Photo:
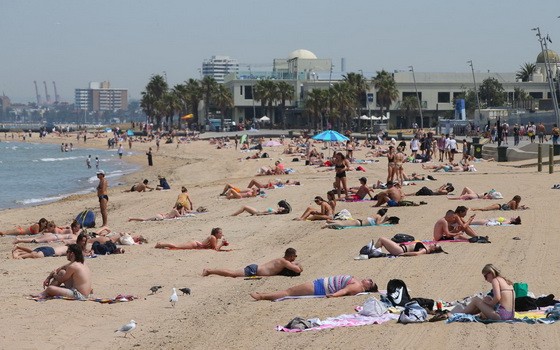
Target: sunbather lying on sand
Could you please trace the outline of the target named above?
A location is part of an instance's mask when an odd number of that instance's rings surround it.
[[[134,217],[130,217],[129,216],[128,221],[160,221],[166,219],[171,219],[183,216],[185,213],[185,211],[182,205],[177,203],[174,209],[172,209],[169,213],[163,214],[162,213],[158,214],[154,217],[144,218]]]
[[[471,208],[471,210],[476,211],[484,211],[501,210],[505,211],[514,210],[521,210],[530,209],[524,205],[520,205],[521,197],[518,195],[516,195],[508,202],[504,204],[500,204],[496,203],[484,208]]]
[[[488,219],[481,219],[473,220],[470,225],[491,226],[498,226],[506,224],[515,225],[519,225],[521,224],[521,220],[520,216],[516,216],[518,217],[513,217],[509,219],[509,220],[503,217],[492,218]]]
[[[186,250],[195,249],[210,249],[220,251],[222,247],[230,245],[223,237],[222,228],[212,228],[211,235],[201,242],[199,241],[193,241],[182,243],[175,244],[171,243],[163,242],[158,242],[155,247],[159,249],[182,249]],[[221,242],[219,241],[221,238]]]
[[[71,233],[65,234],[50,233],[46,233],[42,236],[31,238],[16,238],[13,243],[15,244],[22,243],[46,243],[67,240],[73,240],[75,243],[77,236],[81,230],[81,228],[77,221],[73,221],[71,225]]]
[[[473,190],[467,187],[465,187],[462,191],[460,196],[454,197],[448,197],[448,199],[453,200],[462,200],[483,199],[497,199],[492,194],[497,192],[493,190],[479,194],[477,193]]]
[[[355,295],[364,292],[378,292],[378,286],[374,283],[372,279],[365,279],[359,280],[349,275],[338,275],[336,276],[327,277],[317,279],[312,282],[308,282],[294,286],[285,290],[271,293],[264,293],[254,292],[250,294],[255,300],[274,300],[285,297],[292,296],[305,296],[310,295],[330,297],[339,297],[349,295]]]
[[[327,220],[326,224],[321,227],[324,228],[340,228],[344,227],[365,226],[371,226],[380,225],[386,223],[390,223],[389,219],[386,215],[388,208],[382,208],[377,211],[373,216],[363,220],[362,219],[342,220]]]
[[[283,214],[287,214],[291,212],[291,206],[284,200],[278,202],[278,209],[269,208],[264,211],[259,211],[252,207],[248,206],[244,206],[232,214],[232,216],[236,216],[244,212],[246,212],[252,215],[260,216],[264,215]]]
[[[0,236],[7,235],[31,235],[41,233],[44,229],[45,231],[48,221],[48,220],[44,218],[41,218],[37,223],[33,224],[28,227],[24,227],[20,226],[14,229],[10,229],[2,231],[0,231]]]
[[[271,276],[282,275],[290,277],[299,276],[303,270],[300,264],[295,262],[297,255],[296,250],[292,248],[288,248],[285,252],[284,257],[275,259],[260,265],[254,264],[249,265],[244,268],[239,270],[219,269],[204,269],[202,274],[203,276],[218,275],[228,277],[242,277],[265,276]]]
[[[383,256],[382,248],[385,248],[391,255],[398,256],[416,256],[424,254],[440,253],[444,252],[441,246],[437,244],[431,244],[420,242],[413,243],[408,245],[396,243],[389,238],[381,237],[374,243],[370,256],[375,257]]]

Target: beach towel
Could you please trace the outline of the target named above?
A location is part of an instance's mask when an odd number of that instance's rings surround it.
[[[328,228],[340,230],[343,229],[360,228],[368,228],[380,226],[394,226],[396,225],[388,224],[379,224],[381,225],[376,225],[358,226],[351,226],[339,227],[335,227],[329,226]]]
[[[312,322],[313,327],[305,329],[289,329],[279,325],[275,330],[291,333],[295,333],[328,329],[343,327],[354,327],[367,325],[378,324],[398,319],[398,315],[387,313],[381,316],[373,317],[364,316],[359,314],[345,314],[335,317],[331,317],[324,320],[313,319],[308,321]]]
[[[104,304],[111,304],[132,301],[139,298],[136,296],[125,294],[119,294],[114,298],[97,298],[89,297],[86,301],[92,301]],[[73,298],[63,296],[49,297],[31,296],[27,299],[32,300],[39,302],[45,302],[43,301],[58,299],[74,301],[79,301]]]
[[[536,316],[534,312],[529,313],[529,315],[523,315],[527,313],[520,313],[516,312],[514,320],[495,320],[481,319],[480,317],[468,314],[458,313],[450,315],[446,322],[446,323],[461,322],[476,322],[485,324],[496,323],[515,323],[538,324],[551,324],[556,322],[556,319],[548,317],[548,319],[544,313],[542,313],[542,317],[534,317]]]
[[[326,296],[324,295],[306,295],[302,296],[286,296],[272,301],[277,302],[288,300],[297,299],[302,299],[321,298],[326,298]],[[363,292],[361,293],[356,294],[356,296],[363,295],[367,295],[372,293],[367,292]]]

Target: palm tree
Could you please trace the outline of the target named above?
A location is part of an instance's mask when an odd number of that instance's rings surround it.
[[[343,81],[344,82],[335,83],[331,89],[331,98],[332,104],[336,114],[339,116],[338,121],[338,126],[340,129],[340,122],[348,123],[350,117],[353,113],[355,106],[355,96],[354,92],[351,87],[348,83]]]
[[[168,89],[168,85],[163,76],[159,75],[153,75],[150,80],[142,94],[141,106],[151,122],[153,122],[153,117],[156,117],[156,124],[159,128],[162,118],[165,114],[164,108],[163,97]]]
[[[273,107],[273,103],[278,99],[278,95],[277,86],[274,81],[268,79],[264,80],[259,80],[255,86],[254,99],[261,102],[261,106],[264,112],[265,106],[268,106],[267,111],[268,117],[271,118],[271,121],[274,125]]]
[[[307,93],[306,98],[304,102],[306,111],[312,116],[314,120],[313,125],[317,125],[317,120],[322,112],[326,107],[328,103],[328,90],[313,89]],[[313,127],[310,125],[309,130]]]
[[[209,115],[209,108],[211,101],[212,97],[216,91],[218,84],[215,79],[211,76],[206,76],[201,80],[200,85],[204,99],[205,105],[205,115],[206,121],[208,121]]]
[[[167,130],[173,127],[173,117],[180,109],[180,102],[173,90],[170,91],[167,91],[164,95],[162,99],[162,110],[166,119]]]
[[[393,76],[383,69],[382,71],[377,71],[377,75],[372,81],[374,86],[377,91],[377,102],[381,108],[381,115],[383,115],[384,107],[388,110],[393,102],[397,100],[399,96],[399,92],[396,86],[396,83]]]
[[[530,79],[532,74],[535,73],[536,69],[536,65],[533,63],[524,63],[524,65],[520,66],[520,70],[516,73],[516,79],[518,79],[524,82],[528,82]]]
[[[213,98],[215,103],[216,107],[220,109],[221,113],[221,125],[222,131],[224,128],[224,120],[227,110],[234,107],[234,103],[233,98],[231,91],[222,84],[219,84]]]
[[[277,90],[279,98],[281,102],[281,108],[283,125],[283,129],[286,129],[286,118],[285,114],[286,108],[286,100],[287,100],[291,101],[294,96],[295,91],[294,86],[284,81],[280,81],[282,82],[277,83]]]
[[[201,86],[200,81],[192,78],[185,82],[185,89],[184,94],[185,92],[185,100],[190,108],[190,112],[196,117],[192,118],[198,122],[198,109],[199,103],[203,98],[203,92]]]
[[[350,72],[346,75],[343,75],[343,80],[349,84],[355,96],[355,104],[360,110],[363,106],[362,102],[364,102],[366,93],[369,88],[369,84],[362,74],[359,74]],[[360,114],[359,112],[356,114]]]
[[[402,125],[401,124],[401,128],[408,127],[408,125],[410,125],[409,121],[410,113],[419,110],[418,99],[414,96],[406,96],[402,101],[400,104],[400,108],[402,113],[406,120],[406,126]]]

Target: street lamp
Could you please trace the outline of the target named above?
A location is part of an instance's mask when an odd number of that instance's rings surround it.
[[[558,103],[555,90],[554,88],[553,81],[552,73],[550,69],[550,65],[548,59],[548,55],[547,40],[550,41],[548,34],[544,39],[541,35],[539,26],[530,30],[537,31],[536,37],[537,36],[541,46],[541,50],[544,60],[547,80],[549,85],[550,92],[552,97],[553,104],[557,125],[560,125],[560,121],[559,116],[560,118],[558,107]]]
[[[409,66],[411,73],[412,71],[414,85],[416,93],[416,94],[419,110],[421,120],[420,127],[422,129],[424,128],[423,121],[422,108],[421,101],[417,87],[415,76],[415,74],[413,66]]]
[[[481,117],[480,103],[479,96],[476,83],[474,71],[473,62],[474,61],[470,60],[466,62],[469,63],[471,68],[473,78],[474,88],[475,93],[476,97],[477,108],[479,113],[479,122],[480,122],[482,118]]]

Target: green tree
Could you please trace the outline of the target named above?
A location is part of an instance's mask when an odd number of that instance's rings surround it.
[[[381,109],[382,116],[385,107],[388,111],[393,102],[399,98],[399,92],[396,86],[396,83],[393,76],[385,70],[380,71],[376,71],[377,75],[373,79],[373,84],[377,92],[377,102]]]
[[[166,120],[167,130],[173,127],[173,118],[177,112],[179,112],[181,106],[178,98],[174,91],[170,90],[163,95],[161,108]]]
[[[267,115],[271,120],[274,125],[274,121],[275,122],[273,114],[273,105],[276,100],[278,100],[278,91],[277,86],[275,82],[269,79],[259,80],[255,86],[254,95],[254,99],[261,102],[261,106],[264,112],[265,106],[267,106]]]
[[[294,86],[284,81],[280,81],[277,85],[277,91],[280,102],[281,108],[281,116],[283,125],[283,129],[286,129],[286,100],[291,101],[294,97],[295,90]]]
[[[205,107],[205,115],[206,121],[208,121],[210,104],[215,93],[218,87],[218,84],[215,79],[211,76],[205,76],[200,83],[200,87],[202,91],[202,95],[204,99]]]
[[[214,102],[216,106],[221,112],[221,125],[222,131],[224,128],[224,121],[226,113],[229,109],[234,107],[234,103],[232,94],[230,90],[226,88],[223,84],[219,84],[215,93],[214,98]]]
[[[413,96],[406,96],[402,101],[400,104],[400,109],[407,122],[406,121],[407,126],[400,126],[403,127],[407,127],[412,124],[410,122],[410,117],[412,113],[419,110],[418,100],[417,97]]]
[[[328,103],[328,98],[329,90],[313,89],[308,92],[304,101],[305,110],[311,116],[310,120],[313,119],[313,125],[317,125],[318,119],[323,111],[325,110]],[[309,125],[309,129],[313,129],[312,125]]]
[[[536,69],[536,65],[533,63],[524,63],[516,73],[516,78],[524,82],[528,82],[529,81],[532,74],[535,73]]]
[[[346,75],[343,75],[343,80],[349,84],[350,88],[354,95],[355,102],[354,103],[357,108],[360,109],[364,107],[364,103],[366,98],[366,93],[370,86],[367,80],[360,74],[350,72]],[[359,109],[356,114],[357,115],[361,114]]]
[[[190,106],[189,110],[194,116],[193,120],[198,122],[199,118],[198,109],[199,103],[203,98],[203,91],[199,80],[193,79],[192,78],[186,81],[185,87],[184,96],[186,103]]]
[[[496,107],[503,106],[506,99],[506,94],[502,84],[496,79],[492,77],[489,77],[482,82],[479,89],[479,98],[489,107]]]
[[[162,117],[165,115],[163,97],[166,93],[168,89],[168,85],[163,76],[159,75],[153,75],[150,80],[145,89],[141,94],[142,95],[141,102],[141,106],[149,121],[152,122],[154,117],[156,118],[156,124],[158,128],[161,124]]]
[[[355,106],[355,95],[350,84],[344,81],[334,84],[330,91],[331,95],[331,102],[334,110],[332,114],[336,114],[338,116],[337,120],[339,129],[340,129],[340,122],[348,123],[348,120],[353,113]],[[335,116],[331,115],[331,119]]]

